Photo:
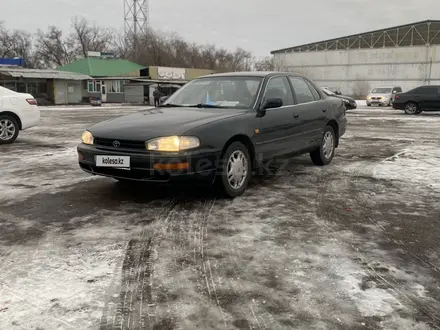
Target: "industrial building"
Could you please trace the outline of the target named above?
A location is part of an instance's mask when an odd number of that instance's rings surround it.
[[[341,91],[343,94],[363,96],[372,88],[379,86],[401,86],[404,91],[426,84],[440,84],[440,21],[427,20],[420,22],[317,42],[272,51],[275,69],[279,71],[290,71],[304,74],[321,86]]]

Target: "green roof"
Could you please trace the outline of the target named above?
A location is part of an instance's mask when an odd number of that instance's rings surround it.
[[[79,73],[87,75],[94,77],[110,77],[123,76],[141,69],[144,69],[145,67],[129,61],[121,59],[112,59],[90,58],[84,58],[63,66],[56,68],[60,71],[65,71]]]

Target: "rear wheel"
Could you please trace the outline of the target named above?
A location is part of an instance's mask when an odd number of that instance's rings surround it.
[[[310,155],[313,163],[318,166],[329,165],[332,160],[334,156],[335,152],[336,144],[336,136],[334,131],[331,126],[326,126],[325,128],[320,147],[313,151]]]
[[[222,157],[218,175],[216,181],[216,183],[225,195],[230,198],[234,198],[243,194],[247,187],[251,177],[251,160],[248,149],[241,143],[237,141],[232,143],[227,149]]]
[[[10,144],[14,142],[17,138],[19,133],[19,126],[16,120],[12,117],[8,115],[0,115],[0,144]]]
[[[405,106],[405,110],[404,110],[406,114],[413,115],[418,113],[416,112],[420,110],[419,109],[418,105],[414,102],[407,102]]]

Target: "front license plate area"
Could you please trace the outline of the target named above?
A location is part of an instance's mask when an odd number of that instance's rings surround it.
[[[108,167],[115,168],[124,169],[126,170],[130,168],[130,157],[128,156],[114,156],[99,155],[95,156],[95,162],[97,167]]]

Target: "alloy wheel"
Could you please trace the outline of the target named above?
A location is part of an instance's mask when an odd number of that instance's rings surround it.
[[[226,166],[227,172],[227,179],[230,186],[232,189],[237,190],[241,188],[245,182],[248,174],[248,162],[246,156],[243,151],[239,150],[235,150],[231,155],[228,160],[227,167]]]
[[[412,103],[410,103],[405,106],[405,110],[407,114],[415,114],[417,112],[417,108],[416,104]]]
[[[325,158],[329,160],[332,155],[334,150],[334,138],[332,132],[328,131],[327,131],[324,136],[323,141],[322,151]]]
[[[1,119],[0,122],[0,139],[6,141],[11,139],[14,137],[16,130],[16,128],[13,122],[8,119]]]

